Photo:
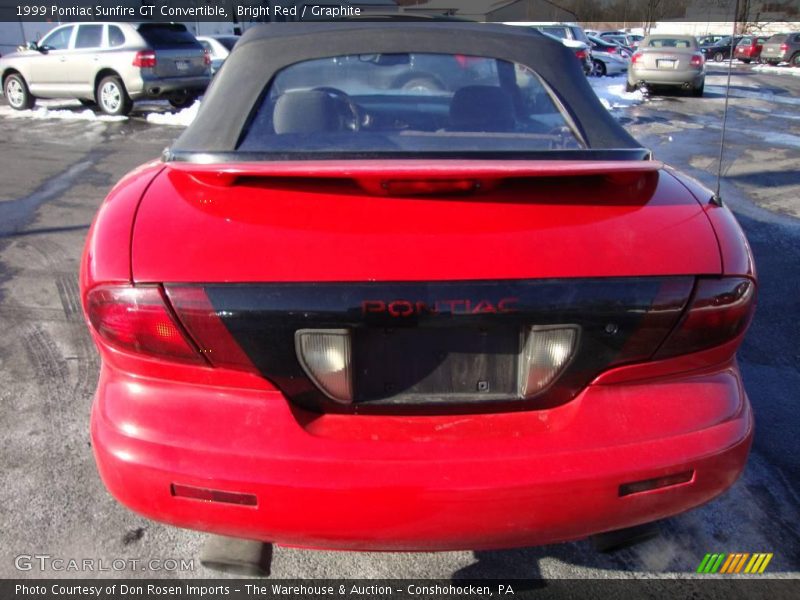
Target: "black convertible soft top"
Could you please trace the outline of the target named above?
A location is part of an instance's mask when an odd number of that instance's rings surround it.
[[[283,23],[265,24],[249,29],[238,43],[206,95],[196,119],[174,144],[168,157],[191,160],[196,153],[221,155],[235,151],[244,129],[266,86],[278,72],[289,65],[308,60],[356,54],[423,53],[459,54],[488,57],[525,65],[533,69],[550,86],[579,129],[590,150],[640,149],[641,145],[625,131],[598,100],[571,50],[559,43],[526,27],[454,22],[412,23],[381,23],[343,22],[339,23]]]

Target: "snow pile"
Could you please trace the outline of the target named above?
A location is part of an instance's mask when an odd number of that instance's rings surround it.
[[[617,83],[618,80],[604,77],[602,78],[592,78],[588,80],[603,105],[609,110],[621,108],[626,108],[630,106],[639,104],[645,101],[645,95],[640,89],[630,93],[625,91],[625,83]]]
[[[103,114],[98,108],[92,109],[83,106],[77,101],[65,100],[38,100],[34,108],[30,110],[18,111],[5,104],[0,105],[0,117],[15,118],[26,118],[38,120],[48,120],[102,122],[116,122],[129,120],[127,116],[114,116]],[[197,100],[193,105],[179,111],[174,112],[166,101],[144,102],[138,109],[136,104],[132,117],[144,117],[147,122],[154,125],[162,125],[186,127],[195,119],[201,103]]]
[[[171,113],[172,112],[163,113],[151,112],[146,115],[147,122],[152,124],[163,125],[186,127],[192,123],[198,113],[200,106],[200,101],[195,101],[192,105],[177,112]]]
[[[27,118],[39,120],[87,121],[108,122],[123,121],[128,119],[124,116],[114,116],[99,114],[88,108],[81,110],[71,110],[68,108],[54,108],[46,105],[40,106],[36,106],[31,110],[18,111],[13,109],[10,106],[4,105],[0,107],[0,116],[12,118]],[[56,106],[63,106],[62,104]]]
[[[752,66],[753,71],[767,72],[800,77],[800,68],[785,66],[775,66],[763,64]]]

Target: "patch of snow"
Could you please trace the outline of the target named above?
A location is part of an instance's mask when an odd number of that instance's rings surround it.
[[[146,119],[148,123],[173,126],[186,127],[192,123],[198,113],[200,106],[200,101],[195,101],[192,105],[177,112],[160,113],[154,112],[146,114]]]
[[[621,108],[626,108],[630,106],[640,104],[646,100],[645,95],[640,89],[630,93],[625,91],[625,83],[617,83],[617,80],[610,78],[604,77],[602,78],[592,78],[588,80],[598,97],[601,103],[609,110]]]
[[[800,77],[800,68],[785,66],[777,66],[760,64],[752,67],[753,71],[765,72]]]
[[[32,110],[18,111],[5,104],[0,105],[0,117],[15,118],[26,118],[38,120],[82,121],[95,122],[116,122],[129,120],[127,116],[113,116],[104,114],[97,108],[93,109],[86,107],[76,100],[37,100],[36,104]],[[134,108],[133,117],[143,117],[149,124],[187,127],[194,119],[199,109],[200,101],[196,101],[193,105],[179,111],[174,111],[168,102],[159,100],[137,103]]]
[[[800,136],[794,135],[788,133],[774,132],[753,131],[748,133],[759,136],[767,143],[773,145],[777,145],[790,146],[800,148]]]
[[[17,111],[6,105],[0,106],[0,116],[12,118],[28,118],[38,120],[88,121],[105,122],[114,122],[127,120],[127,116],[115,116],[99,114],[88,108],[81,110],[72,110],[68,108],[53,108],[53,106],[65,106],[63,102],[56,105],[50,105],[34,106],[32,110]],[[78,107],[81,104],[76,103]]]

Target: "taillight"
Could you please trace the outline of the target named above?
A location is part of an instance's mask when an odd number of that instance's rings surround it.
[[[583,49],[575,50],[575,54],[578,59],[582,61],[586,59],[588,56],[587,51]]]
[[[100,338],[110,346],[119,350],[160,358],[196,364],[205,364],[203,358],[195,349],[174,318],[159,286],[101,286],[91,290],[87,297],[87,311],[89,320]]]
[[[150,50],[145,50],[141,51],[138,51],[135,56],[132,65],[136,67],[145,68],[155,68],[157,63],[155,52]]]
[[[204,63],[207,67],[208,66],[212,64],[212,60],[210,54],[208,50],[204,50]]]
[[[666,340],[654,357],[658,359],[694,352],[718,346],[735,338],[747,329],[755,309],[756,287],[750,279],[744,278],[701,279],[697,283],[688,309],[679,324]]]
[[[383,193],[393,196],[413,196],[447,194],[466,194],[478,191],[481,187],[481,181],[474,179],[447,179],[435,180],[386,180],[381,182],[380,188]]]
[[[614,54],[619,53],[619,47],[613,46],[607,48],[607,52]]]
[[[635,65],[636,64],[641,60],[643,56],[641,52],[637,52],[632,55],[631,59],[631,63]]]
[[[780,47],[781,52],[787,52],[789,47],[787,43],[783,43]]]
[[[704,62],[704,58],[703,55],[698,53],[699,54],[693,54],[691,58],[691,65],[694,66],[702,66]]]
[[[196,344],[201,354],[213,366],[255,372],[256,368],[233,338],[210,301],[203,288],[190,286],[168,286],[165,292],[178,318]]]

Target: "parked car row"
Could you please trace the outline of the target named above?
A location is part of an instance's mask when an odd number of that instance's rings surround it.
[[[88,22],[64,24],[53,29],[38,42],[30,42],[17,51],[0,59],[0,78],[3,94],[11,107],[20,111],[32,108],[37,98],[74,98],[89,106],[96,106],[105,113],[112,115],[126,115],[131,111],[134,101],[147,98],[167,99],[176,109],[191,105],[206,89],[213,73],[217,71],[235,42],[230,36],[204,38],[207,48],[180,23],[114,23]]]
[[[619,31],[609,31],[600,33],[593,31],[586,31],[577,24],[571,23],[509,22],[505,25],[528,27],[542,34],[558,40],[564,45],[571,49],[582,65],[585,74],[602,76],[618,74],[626,72],[635,47],[643,37]]]
[[[800,68],[800,33],[787,33],[768,37],[755,35],[727,36],[706,36],[698,38],[686,35],[650,35],[643,40],[631,60],[626,89],[630,92],[641,86],[665,86],[678,87],[698,96],[703,96],[705,76],[705,61],[712,60],[719,62],[735,58],[745,63],[760,62],[776,65],[783,62]]]
[[[575,56],[579,60],[586,75],[592,74],[594,67],[589,39],[583,29],[579,25],[568,23],[547,23],[525,22],[506,22],[505,25],[529,28],[549,37],[557,40],[574,52]]]
[[[784,63],[800,67],[800,32],[781,33],[770,36],[754,34],[731,36],[706,36],[699,39],[700,48],[706,59],[721,62],[731,58],[731,51],[733,47],[733,58],[748,64],[752,62],[776,65]]]

